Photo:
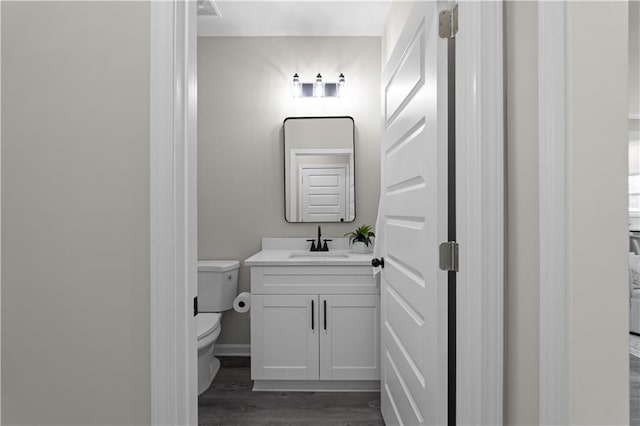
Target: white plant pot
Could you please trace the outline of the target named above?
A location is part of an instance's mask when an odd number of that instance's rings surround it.
[[[372,251],[373,249],[373,243],[368,246],[366,246],[364,242],[361,242],[357,241],[353,243],[352,248],[353,252],[358,253],[368,253]]]

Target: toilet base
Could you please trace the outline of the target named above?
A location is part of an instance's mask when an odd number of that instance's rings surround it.
[[[219,359],[213,356],[213,345],[212,345],[209,352],[198,357],[198,395],[200,395],[206,391],[211,385],[220,368],[220,363]]]
[[[221,364],[219,359],[218,358],[214,356],[212,360],[211,367],[212,365],[212,374],[211,381],[207,387],[208,388],[211,384],[219,371],[220,367]]]

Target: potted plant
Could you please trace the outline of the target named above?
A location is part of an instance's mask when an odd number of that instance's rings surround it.
[[[372,230],[372,227],[368,225],[363,225],[356,228],[355,231],[345,234],[345,237],[348,237],[350,245],[352,245],[354,252],[362,253],[366,253],[372,250],[373,246],[372,238],[375,238],[375,234]]]

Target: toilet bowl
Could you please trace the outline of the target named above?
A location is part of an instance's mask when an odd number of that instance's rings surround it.
[[[221,313],[201,313],[196,317],[197,321],[198,335],[198,394],[203,393],[210,386],[220,367],[220,361],[213,355],[215,343],[220,333],[220,325]]]
[[[198,395],[202,394],[212,383],[220,367],[220,362],[214,355],[214,349],[215,343],[221,331],[221,318],[223,312],[232,309],[233,301],[237,294],[239,260],[207,260],[198,262],[198,300],[199,312],[196,317],[198,332]]]

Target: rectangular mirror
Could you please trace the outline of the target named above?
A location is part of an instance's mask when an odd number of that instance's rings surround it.
[[[284,120],[284,135],[285,219],[289,222],[351,222],[355,220],[355,193],[354,140],[355,130],[353,117],[289,117]]]

